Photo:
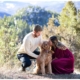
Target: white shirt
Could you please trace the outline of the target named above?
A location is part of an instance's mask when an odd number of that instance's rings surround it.
[[[19,50],[18,49],[18,53],[25,53],[32,57],[37,58],[39,56],[37,55],[34,53],[33,52],[33,51],[42,44],[42,37],[41,36],[34,38],[32,34],[34,32],[31,32],[25,36],[23,40],[23,42]]]

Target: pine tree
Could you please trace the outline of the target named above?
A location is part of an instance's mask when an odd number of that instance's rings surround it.
[[[57,35],[57,28],[54,24],[54,22],[55,18],[53,17],[51,18],[50,18],[47,24],[47,26],[44,26],[43,33],[42,32],[43,35],[44,40],[45,39],[49,39],[50,36]]]
[[[64,37],[64,41],[65,39],[69,45],[67,46],[70,47],[71,47],[72,44],[70,43],[73,42],[74,36],[76,36],[76,32],[75,28],[77,24],[77,10],[73,2],[72,1],[68,1],[65,6],[61,12],[59,17],[60,27],[60,32],[61,30],[60,36]]]
[[[76,16],[77,18],[77,10],[73,2],[72,1],[68,1],[65,6],[61,12],[59,19],[60,23],[61,26],[66,27],[75,26],[77,21]]]

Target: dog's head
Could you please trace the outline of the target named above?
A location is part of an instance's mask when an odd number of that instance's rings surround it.
[[[44,50],[50,50],[50,46],[48,42],[49,41],[44,41],[41,46],[41,49]]]

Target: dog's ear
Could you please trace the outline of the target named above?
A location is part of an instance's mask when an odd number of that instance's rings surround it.
[[[45,46],[47,46],[47,41],[44,41],[41,46],[42,51],[44,48],[45,50]]]
[[[43,49],[43,43],[41,46],[41,49]]]

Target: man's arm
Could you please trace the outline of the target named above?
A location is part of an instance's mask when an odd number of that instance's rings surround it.
[[[25,39],[23,42],[26,53],[30,56],[36,58],[39,56],[30,51],[30,40],[29,39]]]

